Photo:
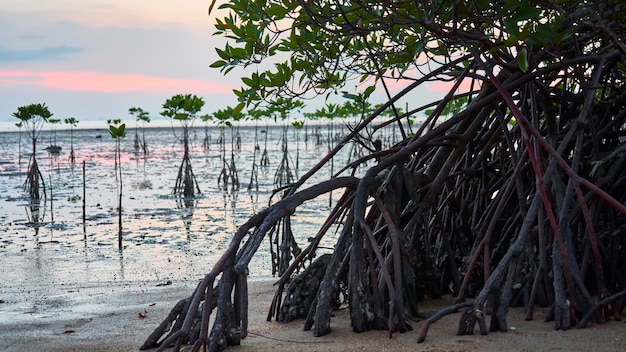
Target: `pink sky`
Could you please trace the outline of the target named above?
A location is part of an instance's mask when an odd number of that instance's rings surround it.
[[[120,93],[125,92],[160,93],[193,92],[197,94],[230,93],[233,87],[209,81],[151,76],[136,74],[110,74],[98,72],[73,72],[53,71],[45,72],[23,71],[10,71],[0,70],[0,89],[8,89],[20,86],[36,86],[48,89],[72,91],[103,93]]]
[[[60,118],[74,116],[79,120],[100,121],[111,118],[133,118],[128,115],[129,107],[140,107],[158,119],[163,102],[172,95],[192,93],[202,97],[206,102],[204,114],[238,104],[232,89],[242,85],[237,69],[224,77],[218,70],[209,68],[210,64],[218,59],[214,47],[223,47],[225,39],[214,36],[213,18],[209,17],[207,11],[212,0],[186,0],[182,2],[167,0],[56,0],[9,0],[0,2],[0,124],[14,125],[12,114],[19,106],[44,102],[50,107],[52,113]],[[414,94],[407,103],[414,107],[426,103],[430,96],[445,88],[434,85]],[[312,110],[323,107],[323,98],[318,101],[306,101],[307,109]],[[404,84],[387,81],[393,91],[397,92]],[[384,92],[380,87],[377,94],[384,101]],[[249,66],[246,75],[256,68]]]
[[[225,77],[217,70],[208,67],[217,57],[213,47],[223,45],[223,40],[212,35],[214,30],[207,12],[211,0],[188,0],[181,2],[162,0],[57,0],[8,0],[0,2],[0,122],[12,126],[12,114],[21,105],[45,102],[53,114],[60,117],[75,116],[80,121],[128,117],[128,108],[138,106],[149,112],[153,118],[163,118],[158,115],[164,100],[176,94],[195,94],[205,99],[206,114],[237,103],[231,89],[241,87],[238,76]]]

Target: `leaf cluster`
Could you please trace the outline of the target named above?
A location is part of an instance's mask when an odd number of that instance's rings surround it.
[[[115,139],[118,139],[126,137],[126,135],[125,124],[121,123],[121,119],[108,119],[107,122],[109,129],[110,136]]]
[[[253,0],[213,1],[208,13],[221,15],[216,19],[215,34],[229,39],[224,47],[216,49],[220,59],[210,65],[226,74],[238,66],[247,67],[264,61],[269,63],[266,70],[257,70],[242,78],[243,87],[234,91],[240,103],[248,105],[263,100],[274,100],[280,97],[301,97],[336,92],[353,79],[363,82],[370,79],[372,87],[385,79],[417,81],[433,68],[450,62],[454,58],[468,53],[468,49],[477,49],[503,63],[514,62],[524,73],[540,65],[534,52],[541,48],[551,50],[567,44],[579,27],[593,20],[598,11],[606,12],[612,5],[596,1],[584,2],[563,0],[538,2],[527,0],[518,1],[508,0],[460,2],[438,1],[421,2],[405,1],[339,1],[317,0],[310,1],[278,0],[257,1]],[[445,72],[429,79],[434,80],[454,80],[455,72]],[[550,61],[550,57],[542,57],[541,61]],[[615,16],[623,14],[623,7]]]
[[[20,120],[17,124],[18,128],[24,126],[31,138],[36,138],[37,133],[41,128],[53,115],[45,104],[39,103],[37,104],[31,104],[18,107],[16,112],[12,114],[15,117]]]
[[[303,102],[297,99],[283,98],[281,97],[272,102],[269,105],[266,110],[267,116],[273,117],[274,122],[283,121],[289,118],[293,112],[299,111],[305,106]]]
[[[45,123],[53,114],[49,110],[47,106],[43,103],[44,104],[32,104],[25,106],[18,107],[17,112],[13,113],[13,116],[25,122],[27,121],[39,119],[43,120]]]
[[[148,112],[139,107],[133,107],[129,108],[129,113],[134,116],[136,117],[136,121],[141,121],[145,123],[149,123],[151,120]]]
[[[73,126],[71,127],[76,127],[79,121],[74,117],[64,118],[64,123]]]
[[[191,94],[178,94],[166,100],[162,107],[164,109],[160,114],[166,117],[183,122],[188,122],[194,120],[196,116],[201,110],[205,103],[202,98]]]
[[[326,119],[331,120],[351,118],[368,116],[370,114],[380,107],[382,105],[373,105],[366,99],[364,94],[350,94],[344,93],[345,100],[341,103],[329,103],[313,112],[307,112],[303,114],[307,119],[314,120]],[[390,116],[394,114],[391,109],[385,109],[381,115],[386,116]],[[396,110],[401,113],[401,108]]]
[[[237,122],[242,120],[245,115],[241,111],[231,107],[225,107],[227,108],[220,109],[216,111],[211,115],[206,115],[207,118],[216,121],[216,124],[221,127],[224,126],[232,127],[233,122]]]

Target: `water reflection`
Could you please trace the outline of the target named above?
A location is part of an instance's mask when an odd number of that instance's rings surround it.
[[[119,270],[120,280],[124,281],[125,279],[126,281],[125,275],[124,256],[123,250],[123,246],[120,246],[119,249],[118,254],[119,266]]]
[[[187,234],[188,240],[191,234],[191,227],[193,219],[194,211],[198,201],[195,197],[178,197],[176,200],[177,209],[182,210],[182,218],[186,234]]]
[[[132,166],[123,168],[124,190],[124,240],[122,248],[117,247],[119,199],[113,174],[115,147],[113,139],[93,137],[107,133],[103,126],[103,130],[74,130],[75,165],[68,156],[72,144],[70,131],[57,131],[57,144],[64,147],[57,156],[40,149],[36,155],[43,160],[42,177],[53,186],[53,210],[46,196],[32,202],[25,193],[20,180],[27,170],[18,160],[26,161],[30,153],[20,147],[20,137],[17,133],[1,133],[0,163],[0,193],[5,195],[0,216],[0,229],[8,229],[0,235],[0,265],[9,275],[5,280],[16,284],[34,281],[23,270],[32,267],[34,254],[55,262],[57,278],[63,282],[103,282],[124,276],[125,280],[141,280],[157,277],[202,277],[227,246],[236,227],[267,206],[274,188],[272,175],[283,155],[278,138],[268,138],[267,144],[259,149],[266,150],[270,164],[260,165],[256,138],[242,138],[240,148],[235,157],[237,172],[248,182],[255,164],[258,178],[247,192],[223,190],[217,181],[224,162],[213,130],[213,138],[204,138],[204,125],[198,133],[198,141],[190,144],[190,154],[204,162],[194,162],[194,171],[203,193],[197,197],[172,199],[171,188],[179,171],[180,161],[178,142],[168,128],[146,129],[146,138],[150,144],[150,154],[135,151],[132,138],[122,142],[121,164]],[[293,224],[299,229],[293,232],[305,239],[323,219],[320,212],[326,212],[328,201],[326,197],[310,205],[306,218]],[[327,149],[315,146],[312,139],[310,150],[300,155],[300,167],[309,168]],[[269,251],[264,245],[259,251],[260,263],[251,275],[271,275]],[[35,250],[31,227],[40,237],[42,228],[54,227],[55,242],[43,241]],[[54,225],[46,216],[54,210]],[[254,129],[241,127],[252,137]],[[226,155],[230,154],[231,143],[226,143]],[[206,143],[213,144],[208,152]]]
[[[45,198],[44,199],[44,206],[41,208],[41,199],[31,198],[28,206],[26,206],[27,220],[28,218],[28,225],[34,228],[36,237],[39,233],[39,229],[41,220],[45,214]]]
[[[258,192],[248,192],[249,197],[250,199],[250,203],[249,205],[251,208],[252,213],[257,213],[258,211],[258,207],[259,197]]]

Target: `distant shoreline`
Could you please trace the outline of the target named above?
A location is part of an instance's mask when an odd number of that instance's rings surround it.
[[[167,120],[156,120],[144,125],[139,124],[136,126],[135,121],[123,121],[126,125],[128,131],[137,129],[139,130],[144,129],[180,128],[179,124],[173,124]],[[105,120],[93,121],[79,121],[74,130],[94,130],[106,132],[108,127]],[[0,133],[16,133],[20,130],[15,126],[15,122],[0,121]],[[258,122],[257,126],[261,129],[270,128],[280,128],[284,126],[282,123],[275,122],[270,120],[266,121],[263,120]],[[304,124],[304,128],[311,127],[325,127],[330,120],[309,120]],[[337,119],[333,121],[337,126],[348,124],[353,125],[356,123],[354,119]],[[254,121],[241,121],[238,126],[244,128],[255,127]],[[200,120],[195,120],[192,129],[205,129],[205,123]],[[57,132],[64,131],[69,131],[70,129],[67,124],[61,124],[54,127]],[[220,128],[210,121],[207,126],[211,129],[217,129]],[[52,126],[48,124],[43,126],[43,132],[50,131]],[[291,128],[291,122],[300,119],[291,119],[287,122]],[[420,125],[421,121],[415,121],[414,126]]]
[[[183,127],[160,124],[162,125],[147,125],[144,127],[139,126],[136,128],[133,122],[132,126],[127,124],[126,131],[131,132],[145,130],[171,129],[172,127],[177,130]],[[108,128],[106,123],[103,125],[97,124],[99,125],[81,126],[80,124],[73,130],[83,132],[88,131],[92,131],[95,133],[108,136]],[[284,126],[281,124],[272,123],[266,126],[265,123],[259,123],[258,127],[259,131],[267,129],[279,129]],[[15,134],[20,132],[19,129],[15,128],[7,130],[0,126],[0,134]],[[197,132],[204,131],[205,127],[201,121],[192,126],[191,130]],[[53,131],[60,132],[69,132],[71,128],[66,128],[66,125],[60,125]],[[255,127],[254,124],[246,123],[238,126],[244,129],[250,129]],[[210,131],[218,131],[219,127],[209,123],[208,127]],[[49,126],[44,126],[42,132],[44,135],[52,132]],[[309,129],[314,126],[326,126],[325,124],[315,123],[311,123],[306,125]],[[21,132],[26,133],[23,129]],[[126,136],[130,135],[128,132]]]

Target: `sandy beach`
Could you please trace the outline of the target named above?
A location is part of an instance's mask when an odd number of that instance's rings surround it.
[[[67,288],[52,296],[30,297],[27,289],[22,296],[0,297],[0,351],[100,351],[117,352],[138,351],[139,347],[179,299],[189,296],[196,284],[192,280],[160,286],[155,282],[117,284],[104,287]],[[546,310],[539,308],[534,321],[524,321],[522,309],[514,308],[509,313],[510,331],[506,333],[493,333],[489,335],[455,336],[459,314],[453,314],[432,325],[425,342],[418,345],[416,341],[424,322],[413,322],[413,331],[394,334],[390,340],[387,331],[374,331],[358,334],[351,331],[347,309],[337,311],[331,324],[331,334],[317,338],[307,331],[302,331],[302,320],[287,324],[266,321],[267,311],[274,292],[273,280],[264,279],[251,282],[249,336],[242,341],[242,345],[227,349],[234,351],[478,351],[626,351],[626,321],[611,321],[605,324],[591,325],[585,329],[574,329],[567,331],[553,331],[553,324],[543,322]],[[421,311],[433,311],[449,305],[452,299],[426,300],[420,306]],[[146,312],[143,318],[140,313]]]

